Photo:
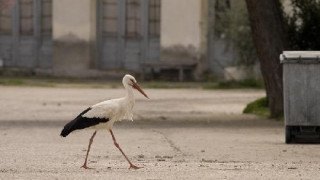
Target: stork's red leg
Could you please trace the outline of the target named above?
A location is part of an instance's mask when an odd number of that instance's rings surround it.
[[[126,159],[130,165],[129,169],[134,168],[132,169],[137,169],[142,168],[137,166],[136,166],[131,163],[131,162],[122,150],[119,145],[116,141],[116,140],[113,133],[111,129],[109,130],[112,136],[113,142],[114,140],[114,145],[119,149],[122,154]]]
[[[95,131],[89,141],[88,149],[86,155],[85,161],[83,165],[84,166],[80,166],[86,169],[88,169],[87,164],[87,160],[89,153],[91,145],[95,136],[97,132],[98,131]]]

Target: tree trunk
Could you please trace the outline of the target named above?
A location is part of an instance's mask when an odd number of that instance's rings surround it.
[[[266,89],[267,96],[270,109],[271,117],[275,117],[280,116],[283,112],[283,90],[282,71],[282,67],[279,60],[279,56],[282,52],[286,46],[285,36],[284,31],[284,20],[282,11],[281,4],[278,0],[246,0],[247,7],[249,15],[252,32],[254,41],[261,67],[261,71],[263,76]]]

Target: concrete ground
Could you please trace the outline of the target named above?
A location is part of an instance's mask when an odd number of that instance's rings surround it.
[[[128,170],[129,165],[114,146],[108,131],[99,131],[93,143],[89,158],[88,166],[92,168],[87,170],[80,168],[84,160],[85,153],[92,130],[85,131],[72,134],[66,138],[58,137],[63,125],[89,105],[108,98],[119,97],[123,94],[123,90],[113,89],[93,89],[18,87],[0,87],[0,179],[153,179],[317,179],[320,168],[319,160],[320,156],[319,145],[305,145],[301,144],[291,145],[284,144],[283,123],[254,116],[240,114],[245,104],[259,97],[264,96],[264,92],[259,90],[229,90],[225,91],[209,90],[157,90],[145,89],[146,93],[152,98],[148,101],[138,94],[135,110],[135,121],[123,121],[116,123],[113,129],[120,145],[134,164],[144,168],[137,170]]]

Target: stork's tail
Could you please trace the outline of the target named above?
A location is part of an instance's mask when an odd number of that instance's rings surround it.
[[[90,110],[92,109],[90,107],[86,109],[81,113],[73,120],[66,124],[60,134],[60,136],[64,137],[68,136],[71,132],[79,128],[76,127],[77,122],[81,120],[82,117],[81,116],[86,113]]]
[[[75,120],[71,121],[67,124],[66,124],[60,134],[60,136],[65,137],[67,136],[74,130],[73,125],[74,127],[74,121]]]
[[[66,129],[63,129],[61,132],[60,136],[65,137],[69,134],[72,133]]]

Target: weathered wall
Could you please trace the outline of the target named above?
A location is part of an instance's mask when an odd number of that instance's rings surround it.
[[[192,0],[185,0],[182,2],[179,0],[162,0],[161,15],[161,60],[166,61],[193,62],[198,63],[198,67],[204,68],[200,65],[206,62],[207,46],[207,40],[206,42],[207,32],[207,0],[202,0],[198,1]]]
[[[182,2],[179,0],[162,0],[161,14],[161,46],[167,48],[165,47],[177,46],[177,45],[186,47],[191,46],[196,47],[194,48],[199,48],[200,44],[200,35],[201,31],[200,26],[201,5],[201,1],[189,0],[185,0]]]
[[[53,33],[54,47],[53,68],[55,75],[66,75],[77,76],[80,72],[85,74],[84,70],[88,69],[94,64],[95,46],[95,29],[96,25],[95,16],[96,9],[95,0],[53,0]]]

